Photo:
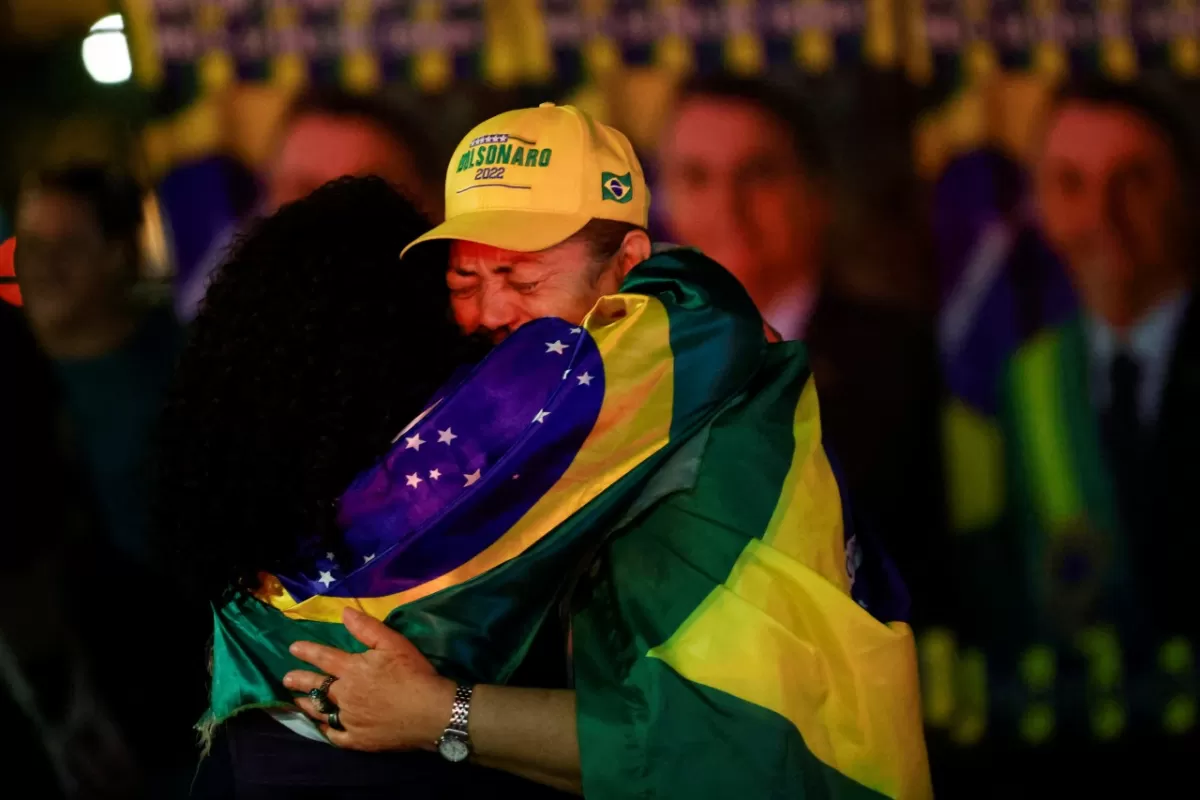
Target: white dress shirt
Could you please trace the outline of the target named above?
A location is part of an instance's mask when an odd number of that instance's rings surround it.
[[[1092,316],[1088,316],[1086,328],[1090,354],[1090,385],[1092,403],[1101,410],[1109,406],[1111,394],[1109,371],[1113,360],[1120,351],[1130,357],[1139,368],[1138,403],[1138,417],[1143,426],[1150,427],[1156,422],[1179,329],[1191,295],[1183,292],[1161,303],[1145,314],[1123,333],[1119,333],[1102,320]]]

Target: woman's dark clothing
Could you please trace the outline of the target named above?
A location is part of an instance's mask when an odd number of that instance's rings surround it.
[[[452,764],[429,752],[369,753],[341,749],[301,737],[261,711],[247,711],[233,718],[220,729],[212,752],[203,764],[193,797],[229,800],[424,800],[460,800],[471,797],[558,798],[570,796],[508,774],[468,764]]]
[[[468,764],[452,764],[429,752],[367,753],[342,749],[301,737],[262,711],[246,711],[219,727],[210,755],[202,762],[192,797],[204,800],[342,800],[429,800],[497,797],[539,800],[573,796],[499,771]],[[510,681],[511,685],[544,688],[567,687],[566,634],[557,620],[543,625],[528,654]]]

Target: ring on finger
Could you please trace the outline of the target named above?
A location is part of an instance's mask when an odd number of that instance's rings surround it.
[[[334,676],[327,676],[319,687],[308,692],[308,695],[313,702],[319,713],[330,713],[336,709],[336,705],[332,702],[328,696],[328,691],[331,686],[338,678]]]
[[[328,714],[328,724],[331,729],[338,731],[344,731],[345,729],[340,720],[340,710],[336,709]]]

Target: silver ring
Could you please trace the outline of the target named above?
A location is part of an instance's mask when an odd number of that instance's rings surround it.
[[[308,695],[315,705],[319,713],[330,713],[336,709],[336,705],[332,702],[328,696],[328,692],[331,685],[338,679],[334,676],[327,676],[319,687],[309,691]]]
[[[330,728],[337,731],[344,731],[345,729],[340,721],[340,710],[336,709],[329,713],[327,722]]]

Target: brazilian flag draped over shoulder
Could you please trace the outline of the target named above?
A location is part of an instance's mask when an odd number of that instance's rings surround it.
[[[901,605],[903,592],[881,556],[851,531],[833,470],[822,446],[817,400],[802,345],[765,343],[761,318],[737,282],[722,268],[694,251],[675,250],[655,256],[632,271],[620,294],[601,299],[580,327],[549,318],[524,325],[399,434],[390,452],[349,487],[339,506],[346,552],[307,554],[303,573],[266,576],[257,597],[234,599],[216,610],[210,727],[247,708],[290,706],[292,695],[280,683],[285,672],[302,666],[286,649],[302,638],[358,652],[362,647],[340,624],[342,609],[354,606],[406,635],[446,676],[469,682],[504,683],[523,659],[538,629],[569,608],[584,788],[588,798],[924,798],[931,794],[920,716],[914,645]]]

